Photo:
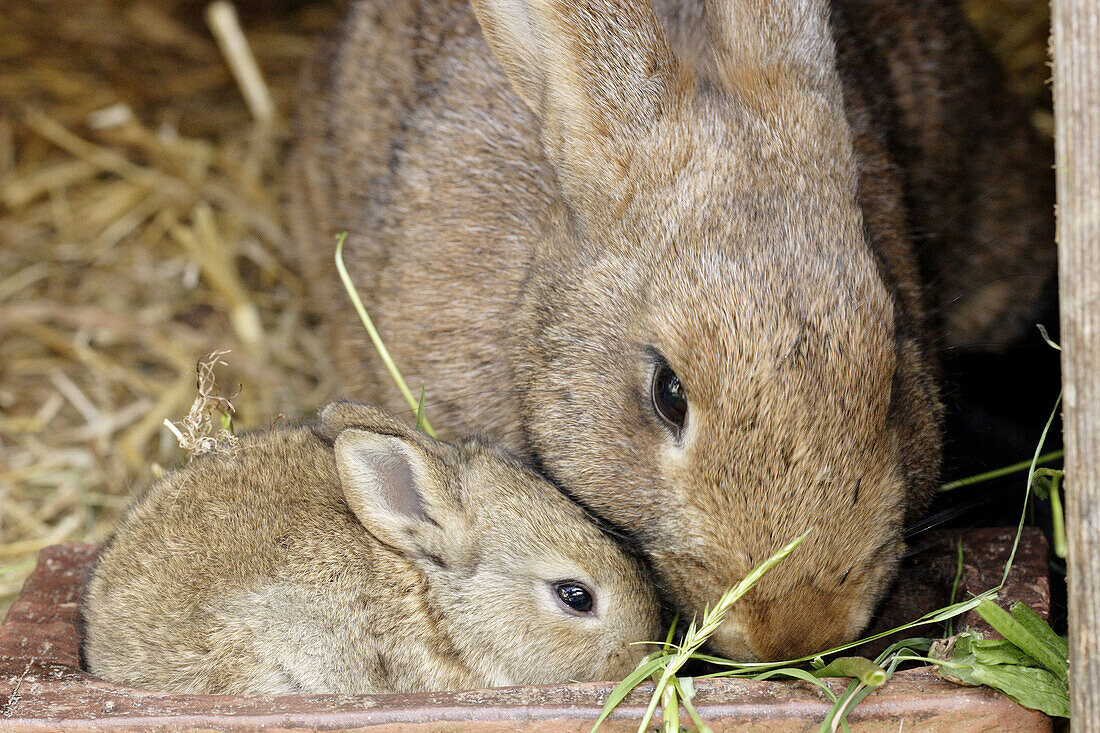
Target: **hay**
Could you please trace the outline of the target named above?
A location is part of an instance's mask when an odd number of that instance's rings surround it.
[[[984,44],[1000,62],[1006,74],[1008,88],[1029,103],[1032,109],[1032,122],[1037,129],[1048,137],[1053,137],[1053,119],[1050,83],[1051,73],[1048,44],[1050,21],[1050,4],[1041,0],[961,0],[963,9]]]
[[[181,421],[195,398],[196,360],[212,351],[231,350],[217,380],[242,391],[233,398],[236,429],[268,425],[281,414],[296,417],[313,411],[333,390],[331,363],[312,327],[308,289],[282,262],[287,236],[279,205],[288,119],[300,65],[341,14],[340,3],[306,0],[237,2],[247,46],[228,27],[214,37],[205,22],[206,3],[189,0],[42,0],[9,4],[0,16],[0,614],[11,603],[41,547],[63,540],[102,541],[135,488],[186,457],[163,420]],[[1039,114],[1050,114],[1045,92],[1046,4],[1038,0],[968,0],[967,9]],[[218,46],[234,49],[234,72],[224,60]],[[262,74],[262,90],[247,60],[250,50]],[[225,7],[212,13],[225,24]]]
[[[206,353],[230,350],[217,374],[221,385],[243,385],[233,400],[236,429],[268,425],[280,415],[299,416],[314,410],[333,390],[331,364],[309,321],[305,286],[281,262],[287,239],[279,204],[288,115],[300,65],[340,15],[331,2],[241,5],[248,46],[242,47],[224,3],[211,16],[221,28],[217,42],[205,23],[201,2],[56,1],[16,4],[0,16],[0,356],[0,614],[13,599],[41,547],[64,540],[102,541],[135,488],[187,456],[162,422],[182,420],[196,396],[196,361]],[[246,70],[252,104],[265,118],[256,123],[217,44],[231,45],[237,64],[254,53],[264,78]]]

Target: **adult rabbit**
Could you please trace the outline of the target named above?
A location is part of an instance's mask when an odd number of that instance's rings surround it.
[[[399,397],[340,291],[331,262],[333,233],[346,229],[348,268],[388,346],[411,383],[426,385],[432,422],[447,433],[477,430],[528,458],[577,502],[624,531],[651,560],[658,584],[687,615],[697,613],[781,545],[812,527],[812,536],[733,610],[712,641],[726,655],[775,659],[819,650],[857,635],[892,579],[907,518],[922,510],[938,474],[941,440],[936,348],[1016,331],[1029,307],[1025,287],[1051,262],[1041,213],[1029,213],[1044,184],[1032,137],[1006,115],[991,65],[976,51],[957,11],[944,1],[818,0],[633,0],[358,0],[336,42],[312,69],[291,177],[292,216],[307,278],[325,315],[345,392],[402,409]],[[974,73],[963,96],[944,91],[960,67]]]

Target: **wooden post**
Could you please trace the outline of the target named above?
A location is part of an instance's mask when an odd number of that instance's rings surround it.
[[[1072,724],[1074,733],[1100,733],[1100,2],[1096,0],[1054,0],[1052,17],[1057,189],[1057,215],[1066,462],[1066,516],[1068,545],[1068,594]]]

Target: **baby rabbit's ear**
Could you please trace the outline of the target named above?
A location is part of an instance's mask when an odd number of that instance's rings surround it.
[[[326,406],[321,413],[319,422],[322,432],[331,439],[335,439],[341,432],[350,428],[358,428],[406,438],[414,433],[412,429],[383,410],[369,405],[353,402],[334,402]]]
[[[681,87],[679,70],[648,0],[471,0],[485,38],[511,82],[513,89],[542,120],[544,145],[567,195],[580,193],[586,181],[598,195],[604,181],[620,182],[629,156],[615,155],[615,146],[635,138],[672,105]]]
[[[439,458],[432,455],[419,444],[398,437],[353,429],[340,432],[335,441],[335,453],[338,471],[346,500],[354,513],[367,530],[382,542],[408,555],[419,556],[425,554],[424,545],[436,545],[436,536],[454,515],[459,501],[449,495],[443,479],[444,472]]]

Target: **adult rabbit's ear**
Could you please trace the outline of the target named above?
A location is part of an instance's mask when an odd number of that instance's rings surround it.
[[[543,144],[567,196],[588,193],[606,193],[606,183],[621,181],[630,159],[625,152],[632,138],[638,138],[656,119],[670,112],[688,82],[673,56],[649,0],[471,0],[485,38],[509,78],[513,89],[542,121]]]
[[[706,26],[713,58],[713,68],[721,87],[740,102],[757,111],[794,149],[807,149],[814,162],[839,161],[841,167],[851,167],[851,157],[846,143],[837,148],[821,148],[821,143],[835,140],[839,130],[846,141],[848,128],[842,88],[836,61],[836,46],[831,26],[829,0],[768,0],[764,2],[747,2],[743,0],[705,0]]]
[[[828,0],[769,0],[765,2],[747,2],[743,0],[707,0],[705,4],[707,30],[716,59],[716,67],[732,92],[748,92],[756,88],[761,93],[775,92],[777,86],[791,84],[819,90],[840,91],[835,62],[835,45],[829,21]]]
[[[365,528],[381,542],[414,560],[428,560],[436,564],[441,563],[466,523],[456,488],[448,480],[448,473],[442,459],[418,441],[356,429],[348,429],[340,433],[335,440],[335,452],[338,471],[345,498],[350,508]]]

